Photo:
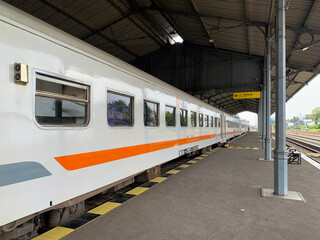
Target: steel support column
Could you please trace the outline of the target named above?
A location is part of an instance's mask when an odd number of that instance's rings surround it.
[[[266,60],[264,66],[264,70],[263,84],[262,99],[262,149],[265,149],[265,145],[266,131],[266,81],[267,83],[266,76]]]
[[[258,133],[261,140],[262,140],[262,97],[259,100],[258,118]],[[261,93],[260,91],[260,96],[262,96],[262,91]]]
[[[274,194],[281,195],[288,195],[288,176],[287,167],[286,136],[286,78],[286,53],[285,20],[285,0],[276,0],[276,7],[276,146],[274,152]]]
[[[271,103],[271,39],[269,34],[267,35],[269,35],[267,39],[266,40],[266,86],[266,93],[265,91],[266,99],[266,113],[265,117],[266,127],[265,149],[265,160],[271,160],[271,147],[270,128],[270,123]]]

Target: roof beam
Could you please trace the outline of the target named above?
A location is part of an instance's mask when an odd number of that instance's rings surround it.
[[[166,20],[171,26],[179,35],[181,38],[185,40],[185,37],[182,32],[178,26],[176,26],[176,21],[173,21],[171,17],[165,12],[158,1],[159,0],[150,0],[152,4],[150,8],[151,10],[155,10],[160,12],[160,13]]]
[[[294,53],[300,51],[304,51],[308,49],[313,46],[320,44],[320,40],[315,40],[317,41],[314,41],[308,44],[303,44],[299,46],[293,47],[287,54],[287,56],[288,62],[290,58],[292,53]],[[298,45],[298,43],[295,44]]]
[[[254,26],[266,26],[269,24],[266,22],[257,21],[241,18],[236,18],[220,16],[209,14],[205,14],[193,12],[182,11],[178,10],[166,9],[162,9],[162,11],[172,14],[188,16],[195,17],[199,17],[213,19],[217,19],[242,23],[243,25]],[[297,32],[295,33],[307,32],[315,34],[320,35],[320,30],[303,27],[299,27],[290,25],[286,25],[286,29],[292,31]],[[275,24],[271,22],[270,26],[275,29]],[[150,8],[151,10],[153,8],[151,6]],[[154,10],[160,10],[158,9],[153,9]]]
[[[198,17],[201,24],[206,37],[208,40],[209,43],[211,39],[212,40],[213,40],[208,31],[200,15]],[[198,7],[196,5],[194,1],[195,0],[190,0],[191,4],[193,8],[196,13],[199,13]],[[212,43],[215,48],[217,48],[214,42],[214,40]]]
[[[308,72],[315,73],[319,74],[320,73],[320,69],[317,68],[319,67],[313,67],[309,68],[298,66],[293,64],[287,63],[286,67],[287,65],[287,67],[295,70]]]
[[[247,40],[248,54],[251,55],[251,46],[250,41],[251,43],[250,34],[250,25],[246,25]],[[249,10],[248,1],[250,0],[244,0],[245,17],[246,20],[249,20],[250,19],[249,14]]]
[[[137,12],[142,10],[142,8],[136,8],[138,9],[134,9],[126,14],[121,16],[121,17],[116,19],[108,24],[94,31],[86,36],[80,39],[85,40],[98,33],[101,32],[114,25],[129,17]]]
[[[148,30],[152,32],[153,35],[152,35],[143,28],[133,19],[132,19],[130,15],[129,14],[128,19],[135,25],[143,32],[147,35],[155,42],[160,46],[164,46],[166,43],[166,41],[162,39],[159,35],[160,34],[155,33],[153,29],[144,22],[146,21],[141,20],[137,15],[137,17],[143,24],[144,26],[148,28]],[[122,4],[123,5],[128,9],[128,12],[127,12],[120,7],[117,3],[121,3],[120,1],[108,0],[109,3],[115,8],[124,16],[125,16],[130,13],[130,10],[126,5]],[[132,9],[138,8],[136,9],[141,9],[141,7],[137,2],[133,0],[132,2],[136,7]],[[156,36],[157,38],[154,37]],[[146,9],[145,7],[144,9]]]
[[[312,5],[307,15],[303,25],[302,28],[307,28],[308,22],[316,6],[319,2],[320,1],[315,0]],[[296,51],[292,51],[298,46],[299,42],[299,39],[303,33],[304,32],[300,32],[297,36],[296,41],[293,48],[292,48],[290,52],[289,50],[289,55],[287,57],[287,64],[290,60],[291,54],[295,52]]]
[[[54,5],[47,0],[42,0],[42,2],[49,6],[58,12],[71,19],[92,32],[94,32],[94,29],[93,29],[78,19],[74,17],[69,15],[69,14],[58,7]],[[99,33],[96,34],[103,38],[112,43],[124,51],[137,58],[139,55],[133,52],[125,46],[111,39],[103,34]]]

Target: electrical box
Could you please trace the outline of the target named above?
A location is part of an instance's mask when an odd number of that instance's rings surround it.
[[[14,79],[15,83],[20,84],[27,84],[28,82],[28,66],[25,64],[19,63],[15,63],[14,66]]]

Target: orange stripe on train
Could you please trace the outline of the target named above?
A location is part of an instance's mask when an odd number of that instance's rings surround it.
[[[55,158],[65,169],[70,171],[88,167],[125,158],[131,157],[143,154],[165,149],[182,145],[212,138],[216,137],[216,134],[206,135],[197,137],[187,138],[159,142],[125,147],[91,152],[71,155],[56,157]]]
[[[238,133],[240,131],[234,131],[232,132],[228,132],[228,135]]]

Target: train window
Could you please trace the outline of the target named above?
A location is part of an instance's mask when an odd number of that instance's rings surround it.
[[[196,127],[197,126],[196,119],[196,112],[191,112],[191,125],[192,127]]]
[[[175,109],[174,107],[166,106],[165,107],[165,112],[166,122],[166,126],[175,126]]]
[[[158,103],[150,102],[145,100],[144,103],[144,122],[145,126],[150,126],[154,127],[160,125],[157,123],[159,123],[158,119],[159,105]]]
[[[218,117],[217,121],[218,119],[217,124],[218,122],[218,126],[220,129],[220,119]]]
[[[214,117],[210,116],[210,127],[214,128],[213,127],[213,118]]]
[[[122,94],[109,91],[107,93],[107,120],[109,125],[113,127],[120,126],[132,126],[133,124],[133,97],[127,96]]]
[[[203,127],[203,114],[201,113],[199,113],[199,126],[202,127]]]
[[[180,110],[180,122],[181,126],[187,126],[187,110],[181,109]]]
[[[218,119],[216,118],[214,118],[215,122],[214,126],[217,128],[218,126]]]
[[[207,115],[205,115],[205,127],[209,127],[209,116]]]
[[[55,127],[59,126],[64,127],[73,127],[86,126],[89,122],[89,94],[90,86],[62,79],[40,74],[37,74],[36,79],[35,108],[35,116],[36,120],[40,125],[50,127]]]

